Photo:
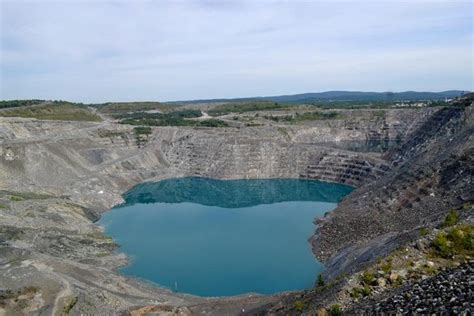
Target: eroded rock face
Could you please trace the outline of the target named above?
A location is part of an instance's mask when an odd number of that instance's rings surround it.
[[[472,208],[466,208],[462,206],[474,200],[473,170],[474,162],[474,128],[473,111],[472,106],[467,108],[456,108],[444,109],[431,116],[404,144],[387,155],[392,161],[391,172],[351,193],[338,207],[325,218],[319,221],[317,232],[311,239],[314,253],[328,265],[327,276],[333,277],[342,272],[356,271],[362,266],[389,252],[417,235],[415,230],[421,227],[438,225],[450,208],[462,208],[462,216],[467,216],[473,212]]]
[[[378,151],[380,143],[393,144],[404,139],[436,111],[436,109],[418,109],[409,111],[397,110],[375,111],[345,111],[343,119],[318,121],[299,126],[294,125],[235,128],[185,128],[167,127],[155,128],[144,146],[138,144],[132,128],[108,122],[98,123],[70,122],[47,122],[28,119],[2,118],[0,134],[0,179],[2,186],[19,190],[42,190],[50,193],[69,196],[74,200],[96,209],[105,209],[121,201],[121,193],[140,182],[180,176],[201,176],[225,179],[250,178],[303,178],[327,180],[358,186],[374,180],[385,174],[391,167]],[[369,152],[351,151],[353,147],[364,148]],[[375,153],[369,150],[378,147]]]

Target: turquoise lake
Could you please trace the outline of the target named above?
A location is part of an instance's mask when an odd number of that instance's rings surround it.
[[[165,180],[159,182],[140,184],[124,194],[125,203],[104,214],[99,224],[105,227],[106,234],[114,238],[120,246],[120,250],[129,256],[130,264],[120,270],[123,274],[148,280],[175,291],[204,296],[227,296],[253,292],[266,294],[312,287],[318,274],[323,270],[323,266],[313,256],[308,239],[315,230],[313,220],[332,210],[343,197],[351,192],[352,188],[344,185],[307,180],[283,179],[273,180],[218,180],[191,177]]]

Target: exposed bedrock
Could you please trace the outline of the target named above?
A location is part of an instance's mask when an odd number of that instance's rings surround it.
[[[420,127],[399,149],[394,149],[386,155],[393,160],[392,170],[383,177],[359,188],[343,200],[334,211],[318,221],[317,233],[311,238],[313,250],[317,257],[326,262],[328,277],[333,277],[342,272],[351,272],[359,269],[365,264],[390,251],[418,235],[418,228],[438,225],[450,208],[458,208],[462,216],[467,216],[473,212],[472,206],[468,207],[474,199],[474,141],[473,107],[457,108],[444,109],[436,113],[427,120]]]
[[[391,166],[377,152],[382,145],[387,146],[406,139],[439,109],[427,108],[410,110],[360,111],[343,111],[343,119],[310,122],[305,125],[291,125],[237,128],[208,129],[165,127],[155,128],[144,145],[138,144],[132,127],[111,123],[49,122],[28,119],[2,118],[0,126],[0,187],[12,189],[42,191],[59,195],[68,195],[74,200],[95,209],[105,209],[121,201],[121,193],[140,182],[182,176],[201,176],[225,179],[250,178],[303,178],[327,180],[357,186],[373,181],[387,172]],[[375,151],[359,152],[348,150],[353,147],[369,149],[370,146]]]
[[[200,134],[187,135],[168,146],[164,145],[163,154],[168,163],[173,167],[189,175],[228,179],[249,178],[308,178],[326,180],[350,184],[356,186],[379,176],[389,169],[388,165],[376,154],[368,154],[358,153],[307,143],[295,143],[276,138],[263,139],[256,135],[252,137],[234,133],[228,135]],[[166,140],[162,143],[166,144]]]

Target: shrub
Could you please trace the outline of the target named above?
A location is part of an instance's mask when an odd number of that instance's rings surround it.
[[[459,216],[458,212],[454,209],[451,209],[448,213],[442,225],[442,227],[449,227],[454,225],[458,222]]]
[[[363,284],[368,285],[372,285],[374,283],[375,279],[374,275],[373,273],[369,271],[365,271],[362,275],[362,280]]]
[[[451,252],[448,240],[445,233],[441,231],[435,238],[432,243],[433,246],[441,257],[448,257],[452,253]]]
[[[420,236],[426,236],[429,232],[429,231],[426,227],[422,227],[420,230]]]
[[[325,282],[323,277],[322,274],[319,274],[317,280],[317,286],[321,287],[325,285]]]
[[[369,296],[372,292],[372,288],[368,285],[367,284],[362,287],[354,287],[351,291],[350,296],[357,299],[358,298],[361,296],[366,297],[364,296]]]
[[[361,292],[363,296],[369,296],[372,292],[372,288],[368,285],[367,284],[362,288]]]
[[[465,225],[460,225],[449,230],[447,235],[447,239],[452,243],[452,247],[456,253],[463,253],[466,251],[470,251],[474,250],[474,229],[472,225],[463,224]]]
[[[334,304],[329,308],[328,313],[329,316],[338,316],[342,315],[342,311],[340,305],[336,304]]]
[[[359,298],[361,294],[360,292],[360,288],[356,287],[355,287],[351,289],[350,295],[351,297],[357,299]]]
[[[304,310],[306,304],[302,301],[300,300],[296,300],[295,302],[294,300],[293,306],[296,311],[301,312]]]
[[[439,256],[446,258],[451,257],[457,255],[467,255],[471,256],[474,249],[474,226],[465,224],[459,225],[450,229],[447,233],[441,232],[436,236],[432,243],[432,245]]]
[[[381,267],[382,271],[386,273],[390,273],[392,269],[392,264],[391,260],[388,260],[382,264]]]

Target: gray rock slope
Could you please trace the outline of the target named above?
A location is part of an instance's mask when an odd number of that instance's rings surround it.
[[[315,255],[327,263],[327,277],[333,277],[342,272],[356,271],[365,264],[385,254],[418,235],[418,229],[422,227],[432,227],[440,223],[450,208],[462,209],[461,216],[466,217],[471,214],[462,212],[472,212],[472,208],[461,207],[474,200],[474,129],[473,107],[449,108],[437,112],[421,125],[401,146],[386,153],[387,162],[392,170],[383,177],[365,185],[354,191],[332,212],[325,218],[319,220],[317,232],[311,239]]]
[[[6,314],[60,314],[64,312],[107,315],[137,310],[161,313],[233,314],[280,300],[282,295],[268,296],[249,295],[223,299],[201,298],[173,293],[138,280],[129,279],[119,275],[116,269],[127,262],[124,255],[114,252],[116,245],[93,223],[103,211],[123,201],[120,195],[138,183],[185,176],[202,176],[223,179],[254,178],[304,178],[325,180],[349,184],[358,188],[343,201],[338,208],[322,221],[311,240],[315,254],[327,263],[329,277],[344,271],[353,271],[410,238],[417,227],[436,224],[447,210],[472,199],[472,108],[421,108],[423,109],[341,111],[343,118],[311,122],[300,125],[267,125],[259,127],[227,128],[186,128],[166,127],[154,128],[152,134],[143,141],[137,141],[133,128],[107,121],[101,123],[42,121],[32,119],[0,118],[0,260],[0,297]],[[392,148],[383,155],[381,148]]]

